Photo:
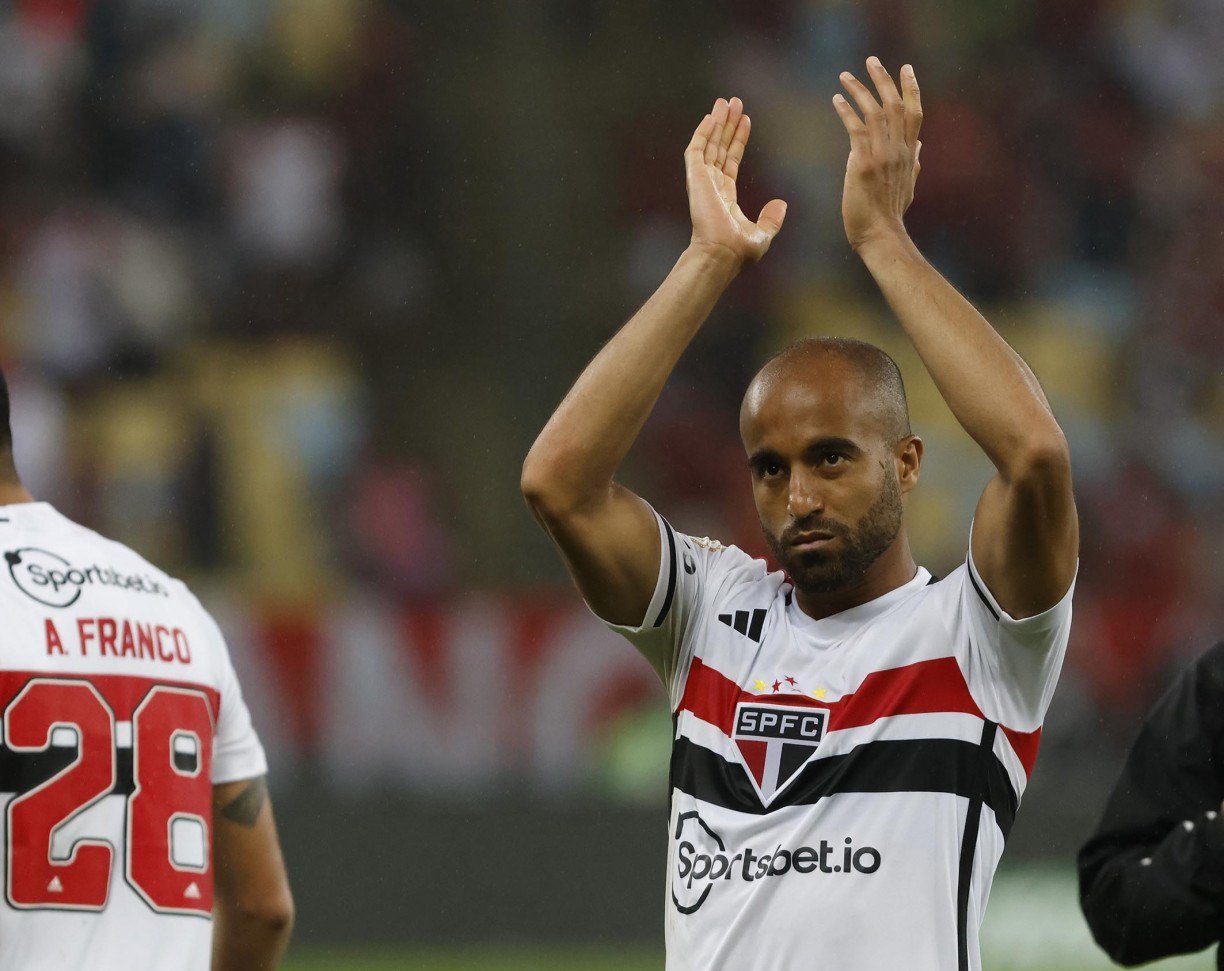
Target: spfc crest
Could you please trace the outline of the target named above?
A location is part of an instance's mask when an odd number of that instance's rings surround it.
[[[768,805],[799,773],[815,754],[826,729],[829,716],[829,709],[741,701],[736,708],[733,737],[752,782],[763,804]]]

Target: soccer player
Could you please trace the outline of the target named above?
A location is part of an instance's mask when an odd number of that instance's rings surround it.
[[[747,388],[739,418],[753,492],[766,541],[784,570],[774,572],[736,548],[683,534],[613,478],[675,364],[719,297],[743,267],[761,258],[782,226],[787,206],[774,199],[753,222],[736,205],[736,180],[751,128],[739,99],[718,100],[696,129],[685,153],[692,241],[655,294],[592,360],[536,440],[522,470],[522,490],[594,613],[643,651],[666,684],[675,722],[671,771],[666,937],[669,969],[836,968],[942,971],[980,967],[978,931],[994,872],[1030,771],[1067,642],[1079,542],[1067,443],[1032,372],[980,315],[921,257],[902,225],[918,176],[920,97],[913,70],[905,66],[898,87],[877,58],[866,63],[876,94],[847,72],[833,104],[851,139],[841,210],[849,243],[869,269],[952,411],[997,469],[976,506],[966,561],[942,580],[916,565],[905,533],[905,501],[918,482],[924,446],[910,429],[901,377],[889,356],[865,343],[821,336],[799,342],[766,363]]]
[[[294,912],[264,779],[267,766],[219,629],[188,589],[122,545],[79,526],[23,489],[13,462],[7,388],[0,376],[0,644],[0,793],[4,854],[0,908],[0,971],[74,969],[262,969],[274,967],[287,942]]]
[[[1224,774],[1224,640],[1214,645],[1183,673],[1152,710],[1135,741],[1099,825],[1078,856],[1081,906],[1096,940],[1117,963],[1130,966],[1219,944],[1224,936]],[[1217,948],[1216,967],[1224,970],[1224,949]]]

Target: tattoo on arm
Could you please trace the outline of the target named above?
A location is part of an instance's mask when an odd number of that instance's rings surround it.
[[[265,776],[253,780],[244,788],[233,799],[220,809],[221,815],[233,822],[248,828],[253,827],[257,820],[268,793]]]

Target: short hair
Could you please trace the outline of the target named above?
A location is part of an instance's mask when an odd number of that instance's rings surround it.
[[[861,340],[843,337],[820,336],[802,338],[791,343],[767,360],[758,373],[758,378],[770,371],[778,372],[798,364],[802,359],[830,355],[839,358],[856,369],[863,378],[867,388],[878,403],[884,423],[884,432],[893,444],[912,434],[904,383],[899,367],[889,354],[877,346]]]

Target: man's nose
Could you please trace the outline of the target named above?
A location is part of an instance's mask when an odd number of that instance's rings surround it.
[[[824,500],[815,477],[802,468],[796,468],[791,471],[787,509],[792,519],[801,520],[810,515],[823,512]]]

